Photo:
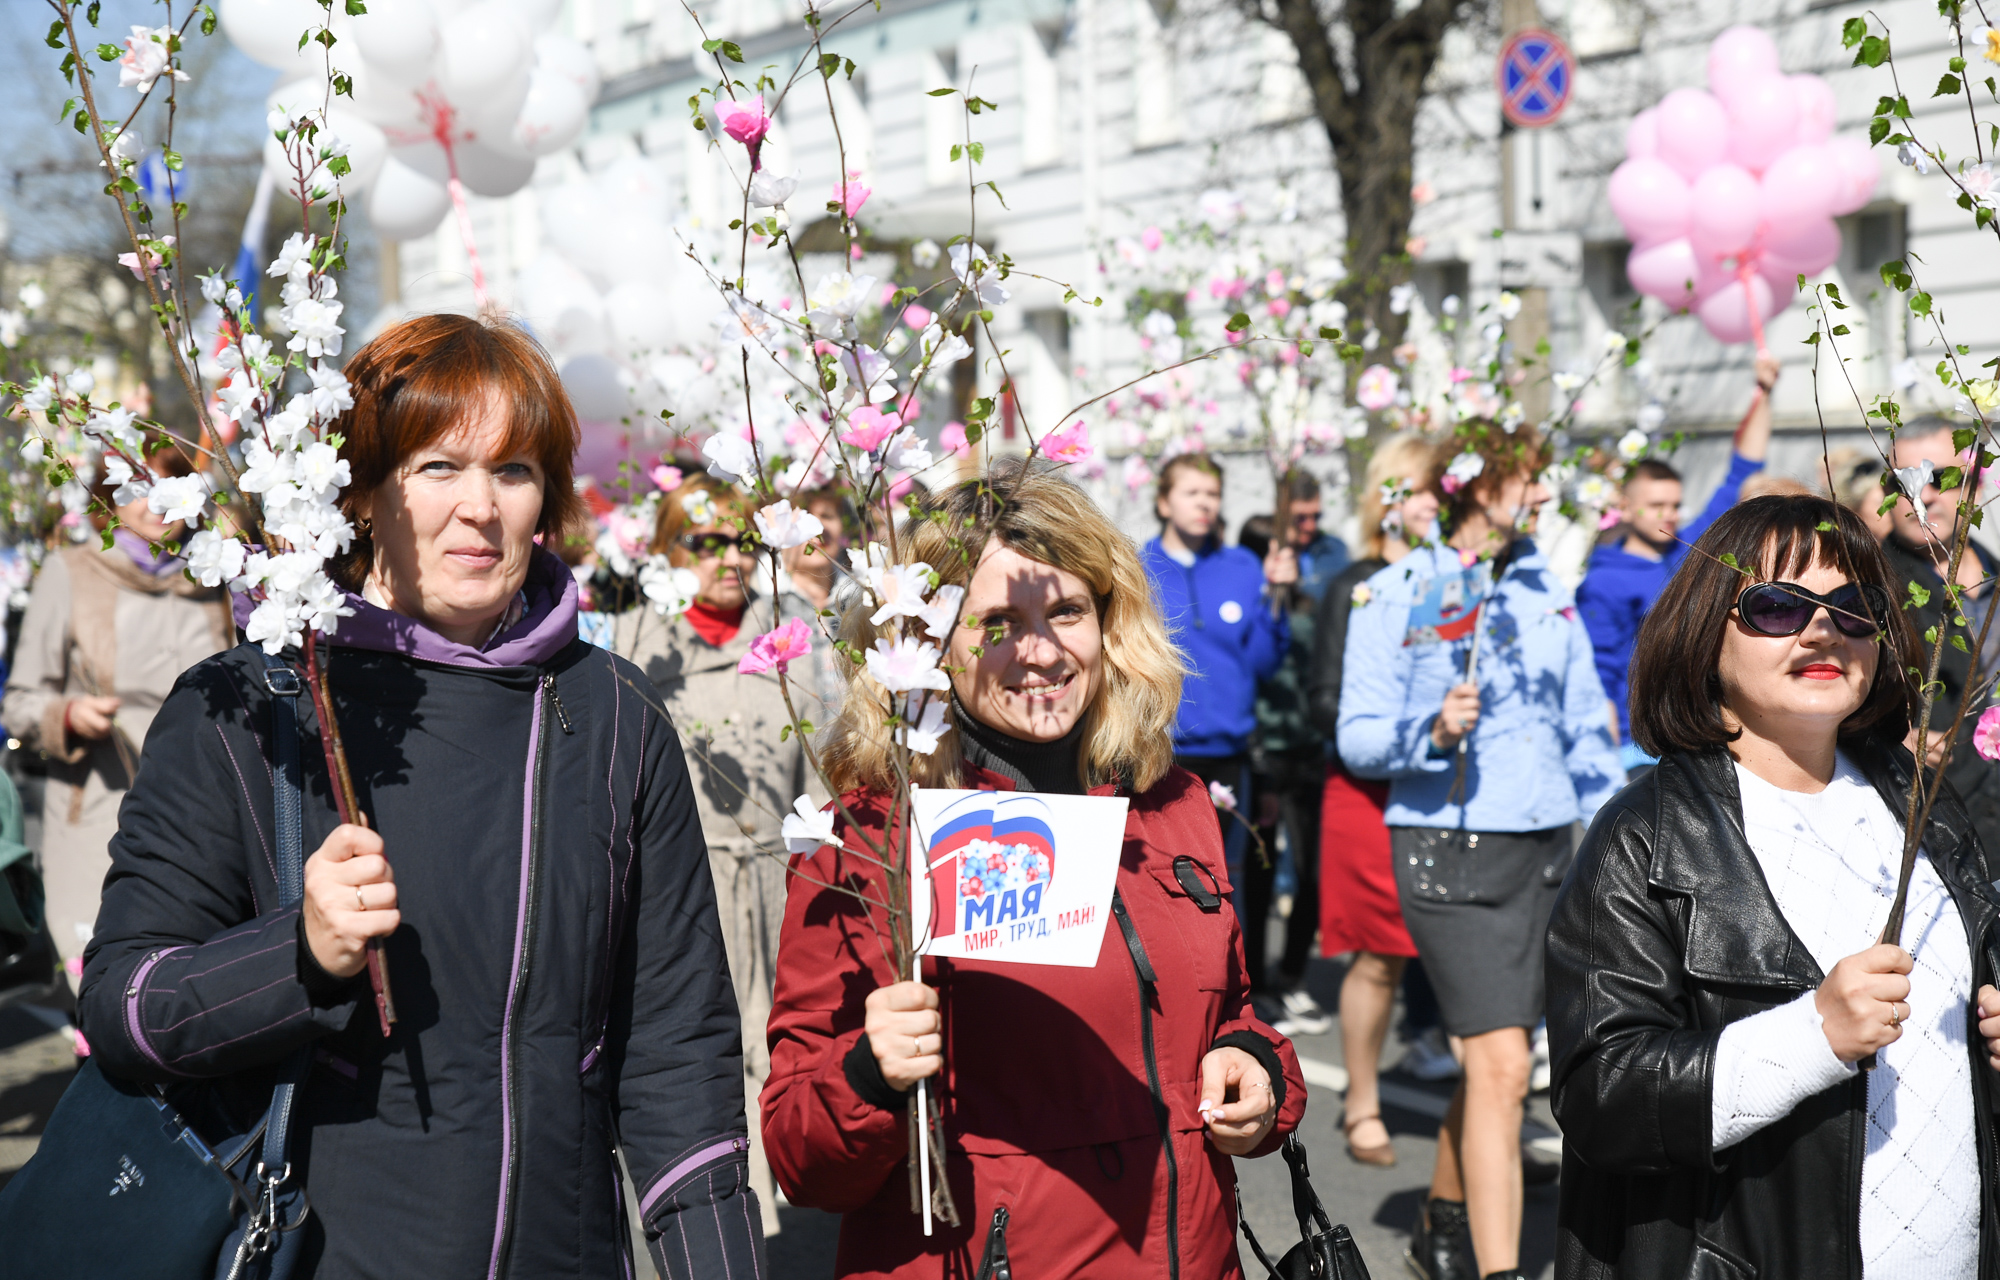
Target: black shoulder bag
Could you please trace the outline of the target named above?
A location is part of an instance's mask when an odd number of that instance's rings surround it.
[[[213,1138],[223,1113],[203,1083],[164,1088],[109,1077],[88,1057],[51,1115],[35,1155],[0,1192],[0,1280],[61,1280],[143,1273],[169,1280],[286,1280],[297,1264],[310,1207],[303,1186],[293,1180],[287,1153],[295,1092],[311,1064],[308,1049],[281,1063],[268,1108],[253,1126],[224,1138]],[[263,655],[272,704],[276,759],[274,804],[281,906],[297,905],[303,898],[302,780],[296,699],[303,691],[297,672],[278,658]]]
[[[1347,1226],[1332,1223],[1311,1183],[1305,1149],[1295,1133],[1286,1137],[1280,1151],[1290,1170],[1295,1211],[1303,1240],[1274,1265],[1242,1213],[1240,1187],[1237,1193],[1239,1225],[1254,1254],[1274,1280],[1370,1280],[1369,1273]]]

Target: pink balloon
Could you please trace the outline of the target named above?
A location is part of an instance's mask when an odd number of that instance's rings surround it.
[[[1662,243],[1634,249],[1628,258],[1627,275],[1633,286],[1641,292],[1658,299],[1675,309],[1684,309],[1693,305],[1695,296],[1692,286],[1699,273],[1694,251],[1686,239],[1677,239]]]
[[[1659,148],[1658,125],[1658,113],[1656,108],[1647,108],[1636,115],[1628,126],[1625,139],[1628,158],[1652,158],[1657,156]]]
[[[1830,213],[1845,188],[1839,164],[1825,147],[1795,147],[1781,154],[1762,177],[1759,205],[1767,243]]]
[[[1728,108],[1731,131],[1731,158],[1751,172],[1762,173],[1797,142],[1799,126],[1799,96],[1790,81],[1781,76],[1771,75],[1754,80],[1740,87],[1729,99]]]
[[[1798,110],[1796,142],[1799,146],[1823,143],[1831,137],[1837,121],[1837,102],[1834,91],[1824,79],[1817,75],[1801,74],[1787,77],[1794,94]]]
[[[1689,218],[1690,200],[1688,185],[1674,169],[1659,159],[1637,158],[1624,161],[1610,176],[1608,192],[1611,208],[1634,243],[1650,243],[1677,238],[1685,234]]]
[[[1659,158],[1691,181],[1707,168],[1724,160],[1730,148],[1730,127],[1728,114],[1716,97],[1700,90],[1681,88],[1669,92],[1658,105],[1656,129],[1659,145]]]
[[[1723,164],[1705,171],[1692,187],[1689,239],[1697,254],[1709,260],[1737,255],[1747,249],[1755,238],[1759,224],[1759,185],[1756,178],[1739,166]]]
[[[1841,136],[1828,142],[1825,148],[1841,173],[1841,194],[1829,210],[1836,215],[1851,213],[1867,204],[1872,197],[1879,177],[1879,166],[1874,150],[1864,139],[1852,136]]]
[[[1761,265],[1777,278],[1795,286],[1798,274],[1813,276],[1824,270],[1838,258],[1842,247],[1841,233],[1831,217],[1822,216],[1806,220],[1782,231],[1767,232],[1762,248]]]
[[[1753,274],[1747,282],[1733,282],[1701,302],[1695,311],[1710,333],[1723,342],[1732,343],[1751,341],[1754,336],[1750,319],[1750,306],[1756,306],[1761,319],[1768,319],[1780,309],[1768,282],[1760,275]]]
[[[1739,25],[1724,29],[1711,43],[1707,64],[1709,86],[1717,96],[1726,100],[1751,81],[1779,74],[1781,69],[1778,50],[1771,36],[1759,27]]]

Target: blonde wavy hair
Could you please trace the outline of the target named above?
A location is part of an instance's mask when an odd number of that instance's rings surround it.
[[[1395,480],[1412,493],[1436,490],[1437,447],[1414,433],[1406,433],[1385,440],[1368,462],[1365,484],[1358,500],[1358,525],[1365,559],[1382,559],[1387,535],[1382,523],[1388,511],[1381,492],[1385,482]]]
[[[1088,495],[1049,466],[1010,459],[994,463],[988,478],[964,481],[939,495],[898,529],[899,560],[931,564],[942,584],[970,585],[972,557],[992,542],[1083,579],[1095,597],[1102,636],[1103,684],[1084,716],[1079,761],[1085,787],[1117,781],[1136,794],[1152,788],[1174,764],[1170,731],[1180,699],[1185,664],[1171,642],[1134,544],[1116,528]],[[850,665],[843,707],[821,743],[824,768],[836,794],[858,788],[888,791],[895,783],[889,694],[859,663]],[[910,782],[943,789],[962,785],[959,737],[953,728],[930,755],[912,755]],[[868,605],[849,606],[842,619],[841,639],[861,652],[889,631],[871,626]],[[978,625],[968,616],[960,626]]]

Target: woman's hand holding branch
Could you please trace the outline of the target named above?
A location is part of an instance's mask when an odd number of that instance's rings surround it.
[[[1911,1015],[1907,1001],[1912,986],[1907,976],[1914,966],[1910,954],[1901,948],[1884,942],[1840,960],[1818,988],[1814,1002],[1823,1020],[1823,1030],[1836,1056],[1843,1062],[1853,1063],[1901,1039],[1901,1023]],[[2000,1012],[2000,999],[1995,1000],[1996,1012]]]
[[[343,824],[335,828],[305,864],[303,912],[305,937],[316,962],[328,973],[341,978],[353,977],[366,967],[368,942],[391,935],[400,924],[396,887],[380,835],[359,825]]]
[[[865,1031],[884,1078],[891,1087],[906,1093],[921,1080],[937,1074],[942,1066],[942,1042],[938,992],[918,981],[904,981],[876,989],[865,1000]]]

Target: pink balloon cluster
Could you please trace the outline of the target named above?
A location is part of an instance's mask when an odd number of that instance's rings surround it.
[[[1798,274],[1813,275],[1833,263],[1841,246],[1834,218],[1866,205],[1878,180],[1877,162],[1866,140],[1833,136],[1837,106],[1831,87],[1817,75],[1783,75],[1775,42],[1762,28],[1741,25],[1723,30],[1711,44],[1708,59],[1709,90],[1678,88],[1632,120],[1626,135],[1627,158],[1609,178],[1609,202],[1633,244],[1627,273],[1635,288],[1678,309],[1693,309],[1711,333],[1725,342],[1741,342],[1794,299]],[[1744,264],[1752,269],[1746,281],[1738,273]]]

